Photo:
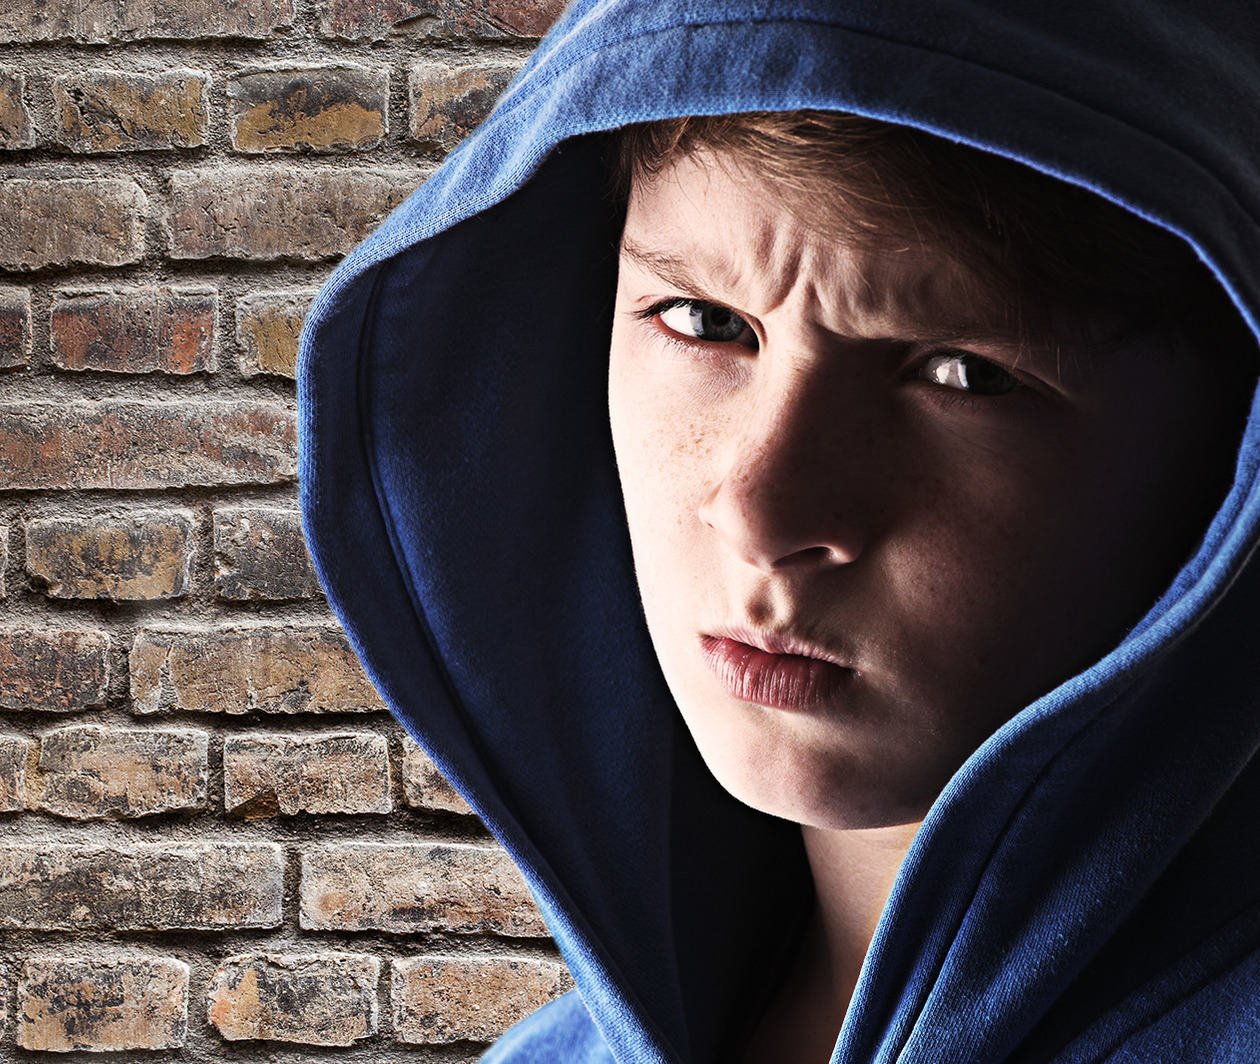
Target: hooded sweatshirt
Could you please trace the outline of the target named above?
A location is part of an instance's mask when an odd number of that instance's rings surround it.
[[[607,362],[621,211],[606,193],[605,132],[625,124],[683,115],[808,108],[840,110],[917,128],[1012,159],[1093,191],[1184,238],[1213,272],[1254,334],[1260,329],[1260,7],[1248,0],[1046,3],[1042,0],[578,0],[559,19],[484,122],[331,277],[307,318],[299,366],[301,500],[310,548],[334,609],[382,696],[520,866],[578,987],[516,1026],[486,1055],[486,1061],[713,1062],[728,1058],[730,1035],[771,985],[800,933],[812,887],[798,827],[738,803],[707,772],[666,688],[643,622],[607,420]],[[932,806],[907,855],[879,921],[832,1057],[833,1063],[1260,1061],[1260,561],[1260,419],[1253,401],[1227,496],[1174,581],[1112,651],[1014,715],[964,763]]]

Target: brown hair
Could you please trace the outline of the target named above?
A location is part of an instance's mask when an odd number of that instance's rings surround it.
[[[1063,313],[1106,323],[1106,334],[1093,339],[1110,342],[1157,332],[1206,352],[1251,361],[1257,352],[1255,339],[1224,291],[1188,245],[1179,238],[1095,194],[1015,162],[914,129],[840,112],[802,110],[687,117],[629,126],[617,131],[611,158],[614,194],[627,198],[635,180],[650,180],[675,158],[713,151],[765,182],[824,234],[876,251],[912,246],[944,249],[998,302],[1023,339],[1054,339]]]

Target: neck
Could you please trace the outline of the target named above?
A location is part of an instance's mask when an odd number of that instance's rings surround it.
[[[845,1017],[871,939],[897,873],[917,829],[918,823],[878,829],[835,831],[801,827],[816,892],[816,904],[798,954],[740,1056],[741,1064],[791,1060],[805,1064],[823,1064],[829,1059]]]
[[[803,952],[811,954],[810,965],[815,977],[826,981],[833,999],[847,1007],[877,924],[897,874],[919,825],[913,823],[873,829],[838,831],[802,826],[802,833],[817,896],[817,906],[809,939]]]

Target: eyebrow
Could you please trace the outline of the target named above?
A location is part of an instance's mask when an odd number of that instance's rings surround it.
[[[955,329],[937,322],[906,320],[907,329],[919,343],[960,346],[994,346],[1020,348],[1021,354],[1029,354],[1045,340],[1034,335],[1022,335],[1018,322],[999,324],[992,322],[984,324],[957,322]],[[623,234],[620,244],[620,254],[677,288],[698,299],[728,306],[729,300],[712,294],[709,282],[715,276],[704,271],[694,271],[690,262],[680,256],[642,246]],[[712,267],[721,287],[734,288],[733,273],[718,259]]]
[[[682,257],[647,248],[637,244],[623,235],[620,246],[620,254],[646,269],[664,281],[699,298],[712,302],[725,304],[725,300],[710,294],[711,285],[707,282],[716,279],[719,283],[718,287],[733,287],[732,272],[715,265],[716,278],[712,274],[707,278],[700,273],[694,272],[691,263]]]

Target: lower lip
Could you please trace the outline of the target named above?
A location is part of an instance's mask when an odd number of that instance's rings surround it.
[[[770,653],[732,639],[705,635],[700,639],[706,663],[728,692],[737,699],[769,707],[784,709],[807,709],[826,702],[840,692],[851,676],[851,670],[827,661],[799,655]]]

